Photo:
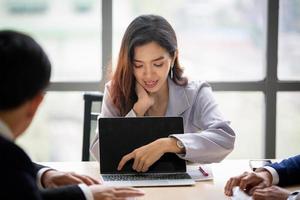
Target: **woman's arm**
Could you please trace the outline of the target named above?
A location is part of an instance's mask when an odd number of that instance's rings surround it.
[[[188,132],[184,134],[172,135],[171,136],[175,137],[181,141],[185,147],[186,151],[184,155],[179,154],[180,158],[195,162],[208,163],[221,161],[223,159],[233,150],[235,138],[235,134],[229,125],[229,122],[224,119],[220,112],[217,104],[212,94],[212,92],[208,84],[203,84],[203,86],[199,88],[194,100],[189,114],[188,119],[188,124],[186,125],[190,130],[193,125],[193,127],[203,131],[195,133]]]

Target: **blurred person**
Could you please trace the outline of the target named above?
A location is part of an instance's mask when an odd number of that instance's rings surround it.
[[[134,159],[132,168],[138,172],[145,172],[165,153],[175,153],[181,158],[189,161],[205,163],[218,162],[225,158],[233,149],[235,138],[235,133],[221,114],[212,93],[210,86],[205,82],[199,81],[189,83],[187,78],[183,77],[183,69],[179,62],[179,53],[176,35],[171,25],[163,17],[155,15],[141,15],[133,20],[128,27],[123,37],[116,68],[111,81],[107,83],[105,87],[101,113],[101,117],[130,117],[153,116],[182,116],[184,124],[184,134],[174,134],[169,137],[157,139],[151,143],[136,149],[123,157],[117,167],[120,171],[128,160]],[[91,146],[91,153],[99,161],[99,135],[98,132]]]
[[[33,200],[38,199],[81,199],[79,200],[125,199],[126,197],[139,196],[144,195],[141,191],[130,188],[117,188],[100,185],[98,181],[90,177],[73,173],[61,172],[33,163],[25,152],[18,146],[14,143],[15,139],[21,135],[30,124],[44,96],[44,90],[49,83],[51,71],[51,66],[47,56],[39,45],[30,37],[24,34],[13,31],[5,30],[0,32],[0,137],[0,175],[1,181],[0,186],[1,190],[0,195],[0,199],[29,199]],[[38,187],[39,183],[43,186]]]
[[[299,192],[291,192],[287,190],[280,187],[288,186],[296,184],[300,184],[300,155],[298,155],[284,160],[278,163],[278,162],[265,166],[266,167],[256,169],[255,172],[245,172],[241,175],[234,177],[230,178],[227,182],[225,188],[225,194],[229,196],[233,195],[232,191],[233,187],[238,186],[242,190],[243,190],[253,197],[254,200],[259,199],[286,200],[299,200],[300,196]]]

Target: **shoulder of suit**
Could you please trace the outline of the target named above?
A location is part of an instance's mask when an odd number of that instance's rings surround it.
[[[111,81],[109,81],[105,84],[104,91],[105,92],[106,92],[110,93],[111,83]]]
[[[203,81],[189,81],[187,85],[185,86],[184,87],[185,92],[187,96],[191,103],[192,102],[193,102],[196,97],[198,96],[202,89],[206,87],[209,88],[210,88],[210,86],[207,82]]]
[[[0,155],[1,163],[9,163],[10,168],[12,168],[14,167],[19,169],[24,168],[30,168],[32,167],[32,163],[28,155],[18,146],[12,142],[0,136]]]
[[[105,88],[109,88],[111,85],[111,80],[105,83]]]
[[[185,88],[185,90],[190,91],[197,91],[204,87],[210,87],[210,85],[205,81],[189,81],[187,85],[183,88]]]
[[[17,152],[19,147],[12,142],[1,136],[0,137],[0,146],[1,152],[0,150],[1,155],[3,153],[9,153],[4,151],[6,150],[17,150]]]

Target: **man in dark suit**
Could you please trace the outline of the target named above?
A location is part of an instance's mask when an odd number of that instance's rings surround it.
[[[293,200],[300,199],[300,194],[297,192],[291,192],[277,186],[287,186],[296,184],[300,184],[300,155],[298,155],[284,160],[278,163],[274,163],[261,168],[256,169],[255,172],[244,172],[242,175],[230,178],[227,183],[225,187],[225,194],[231,196],[232,196],[232,188],[239,185],[240,189],[246,191],[248,194],[253,196],[253,199],[262,199],[287,200],[285,199]]]
[[[34,200],[39,199],[74,199],[92,200],[105,199],[122,199],[144,195],[141,191],[130,188],[116,188],[95,184],[97,181],[88,176],[84,176],[73,173],[67,173],[56,171],[40,165],[34,164],[23,150],[14,143],[14,140],[24,132],[31,122],[44,96],[44,90],[47,86],[50,78],[51,66],[47,56],[39,45],[30,37],[24,34],[12,31],[0,31],[0,133],[0,199],[26,199]],[[36,177],[40,177],[40,184],[46,188],[39,188]]]

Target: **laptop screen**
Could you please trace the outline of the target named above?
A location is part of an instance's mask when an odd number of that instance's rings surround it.
[[[99,134],[100,156],[100,169],[102,174],[107,174],[138,173],[132,169],[133,159],[127,162],[121,171],[116,170],[118,165],[123,156],[142,146],[150,143],[158,138],[167,137],[171,134],[183,134],[184,131],[183,126],[183,121],[182,117],[137,117],[133,118],[99,118]],[[163,155],[160,159],[149,168],[148,173],[165,173],[186,172],[186,163],[175,154],[172,153],[168,153]]]

